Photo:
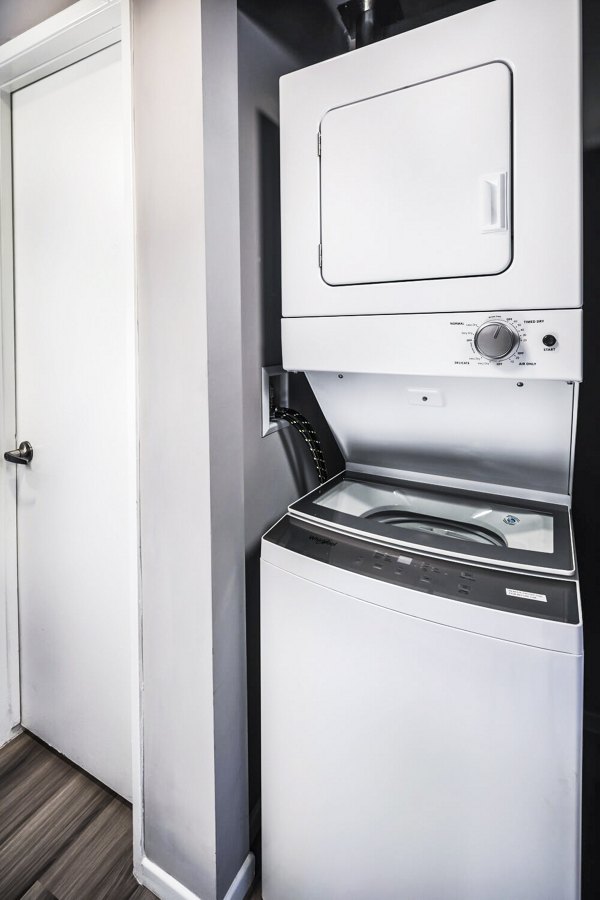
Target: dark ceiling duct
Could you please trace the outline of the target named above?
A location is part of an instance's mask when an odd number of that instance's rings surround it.
[[[330,5],[324,0],[247,0],[238,0],[238,9],[251,19],[262,29],[280,42],[298,58],[298,66],[307,66],[346,52],[348,48],[347,36],[333,4]],[[0,0],[0,11],[4,1]]]
[[[348,34],[351,39],[355,41],[355,47],[358,48],[382,39],[386,36],[386,29],[402,20],[404,16],[399,0],[350,0],[338,6],[338,11]]]

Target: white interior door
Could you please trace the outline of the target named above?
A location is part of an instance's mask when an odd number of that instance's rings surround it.
[[[18,465],[17,493],[20,653],[22,724],[122,795],[131,798],[130,679],[130,617],[136,583],[134,349],[133,309],[126,287],[123,112],[119,45],[112,46],[13,94],[14,227],[17,435],[34,446],[31,465]]]
[[[388,282],[498,274],[508,267],[512,254],[512,234],[510,217],[511,133],[511,72],[504,63],[496,62],[330,110],[321,121],[321,210],[323,279],[330,285]]]

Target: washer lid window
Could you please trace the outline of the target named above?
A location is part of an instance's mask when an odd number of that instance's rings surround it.
[[[511,155],[511,71],[503,62],[495,62],[329,110],[321,121],[321,175],[322,277],[330,286],[499,274],[510,265],[512,254],[510,195]]]
[[[410,531],[418,531],[443,537],[501,547],[506,546],[504,539],[492,530],[472,523],[465,523],[449,520],[435,516],[423,514],[407,510],[399,510],[395,507],[374,510],[363,517],[381,523]]]
[[[383,540],[394,545],[428,548],[435,553],[519,568],[571,575],[574,565],[568,508],[552,504],[529,504],[519,499],[383,479],[346,472],[292,505],[289,513],[299,517],[326,523],[340,530]]]

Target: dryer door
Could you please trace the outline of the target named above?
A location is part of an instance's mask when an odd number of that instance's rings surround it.
[[[511,71],[504,63],[494,62],[327,111],[321,122],[321,179],[322,277],[331,286],[499,274],[510,265],[512,254],[510,195],[511,169]]]

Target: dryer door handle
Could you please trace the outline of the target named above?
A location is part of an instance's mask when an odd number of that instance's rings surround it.
[[[480,192],[481,202],[481,229],[483,233],[506,231],[508,227],[508,211],[507,194],[508,176],[506,172],[502,172],[481,176]]]

